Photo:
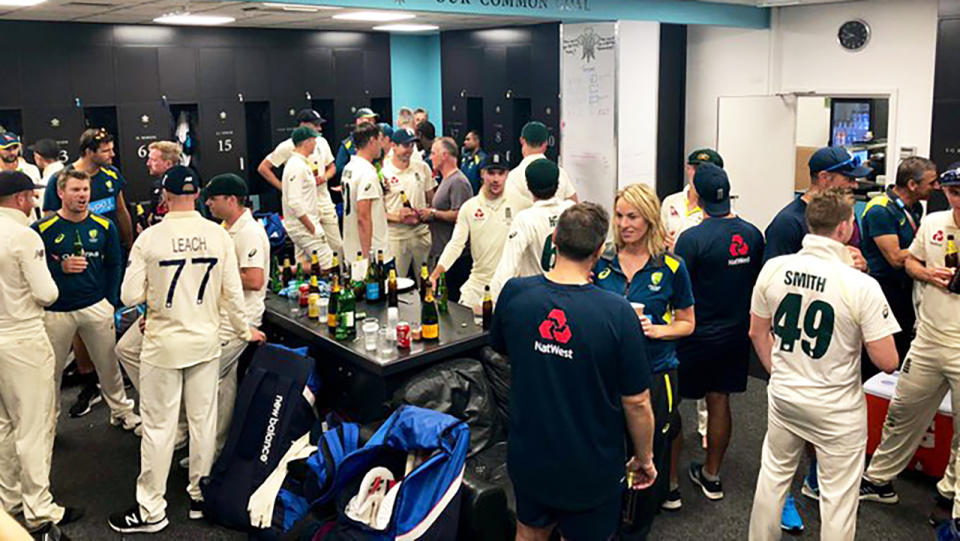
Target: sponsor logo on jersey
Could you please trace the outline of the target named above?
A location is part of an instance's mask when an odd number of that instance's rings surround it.
[[[564,358],[569,359],[573,359],[573,350],[561,347],[559,344],[566,344],[572,339],[572,332],[568,324],[566,315],[563,310],[555,308],[551,310],[543,322],[539,325],[538,330],[541,338],[548,341],[557,343],[545,343],[535,339],[534,348],[539,353],[555,355]]]
[[[269,456],[280,418],[280,414],[283,404],[284,397],[279,394],[275,396],[263,443],[261,450],[260,459],[262,463],[267,464],[269,460]]]
[[[747,254],[749,254],[749,245],[740,234],[734,234],[731,239],[731,242],[729,248],[729,253],[732,258],[728,260],[728,266],[734,266],[749,263],[751,259]]]
[[[675,207],[671,207],[670,210],[670,215],[675,217],[679,217],[679,214],[676,208]]]
[[[54,241],[55,244],[58,244],[64,240],[65,236],[65,234],[63,233],[59,233],[61,234],[58,234]]]
[[[477,209],[474,214],[474,218],[478,221],[484,220],[485,216],[485,215],[482,209],[483,208],[477,208]]]
[[[39,249],[35,251],[35,259],[40,259],[44,258],[45,253],[45,249]]]
[[[396,186],[400,184],[400,180],[395,176],[391,176],[389,180],[389,184],[393,186]]]
[[[250,258],[254,257],[257,253],[257,248],[253,248],[248,254],[249,259]]]
[[[517,236],[518,232],[516,231],[514,231],[510,233],[508,237],[510,239],[512,239]]]
[[[937,230],[932,236],[932,243],[938,245],[942,243],[944,239],[944,234],[942,230]]]
[[[886,305],[885,304],[882,312],[882,316],[884,319],[888,318],[889,314],[889,307]]]
[[[600,280],[603,280],[607,278],[611,273],[611,269],[610,268],[606,268],[600,272],[597,278]]]

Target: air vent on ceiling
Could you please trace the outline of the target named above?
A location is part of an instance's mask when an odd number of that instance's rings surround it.
[[[109,8],[116,7],[116,4],[111,3],[107,2],[83,1],[72,1],[64,4],[64,6],[74,7],[91,8]]]

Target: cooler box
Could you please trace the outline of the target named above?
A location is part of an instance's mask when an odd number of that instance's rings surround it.
[[[951,395],[948,391],[926,433],[923,437],[913,458],[907,468],[937,478],[943,475],[949,460],[951,442],[953,435],[951,403]],[[868,415],[868,431],[867,454],[871,456],[880,443],[884,421],[899,377],[899,371],[892,374],[880,373],[869,379],[864,385]]]

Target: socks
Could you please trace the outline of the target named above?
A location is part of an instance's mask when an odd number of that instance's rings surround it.
[[[716,482],[720,479],[719,475],[712,475],[707,472],[705,468],[702,471],[703,478],[711,482]]]

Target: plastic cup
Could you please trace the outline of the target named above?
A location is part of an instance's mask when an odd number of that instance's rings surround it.
[[[631,305],[639,318],[644,317],[644,313],[645,303],[631,302]]]
[[[319,314],[318,321],[324,323],[327,321],[329,309],[329,298],[325,297],[320,297],[319,302]]]
[[[364,337],[365,349],[367,351],[376,351],[378,346],[378,339],[379,323],[377,319],[373,318],[368,318],[363,321],[362,328]]]

